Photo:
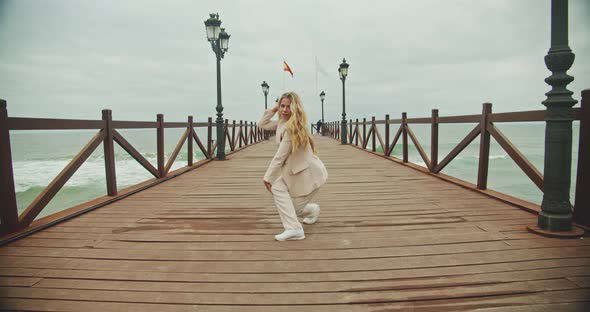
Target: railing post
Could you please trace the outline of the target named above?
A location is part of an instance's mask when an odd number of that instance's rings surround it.
[[[3,203],[0,207],[0,219],[1,223],[0,234],[17,231],[19,227],[18,220],[18,209],[15,192],[15,187],[12,163],[11,152],[10,137],[8,123],[7,104],[5,100],[0,99],[0,203]]]
[[[402,123],[401,125],[402,129],[402,133],[403,153],[403,161],[404,163],[408,162],[408,140],[406,122],[407,124],[407,113],[403,111],[402,116]]]
[[[439,125],[438,118],[439,114],[438,109],[432,109],[431,133],[431,163],[430,172],[434,172],[434,170],[438,164],[438,149],[439,129]]]
[[[213,158],[212,151],[212,117],[208,117],[207,136],[207,152],[209,156],[208,157],[209,159]]]
[[[352,123],[352,119],[350,119],[349,122],[349,129],[350,131],[348,133],[349,144],[352,144],[352,139],[353,135],[352,131],[353,127]]]
[[[188,166],[192,166],[193,162],[193,139],[194,141],[192,134],[194,130],[193,129],[193,116],[188,116],[188,130],[189,130],[187,138],[187,162]]]
[[[363,150],[365,148],[367,144],[366,129],[366,118],[363,118],[363,127],[362,133],[363,135],[362,146]]]
[[[357,136],[355,138],[355,145],[358,146],[358,143],[359,137],[357,132]],[[355,126],[357,127],[355,127],[358,131],[359,120],[360,119],[356,118],[356,122]]]
[[[227,119],[225,119],[224,132],[224,136],[223,134],[224,141],[230,140],[229,144],[230,148],[230,150],[232,150],[234,149],[231,149],[231,146],[233,146],[233,141],[230,137],[229,133],[229,120]],[[228,145],[227,143],[226,146]],[[219,145],[218,146],[219,148]]]
[[[590,164],[588,160],[590,159],[590,151],[588,150],[590,147],[590,89],[586,89],[582,91],[582,96],[580,112],[579,139],[577,174],[575,197],[575,202],[573,218],[574,222],[578,224],[590,227],[590,195],[588,191],[590,188]]]
[[[115,160],[113,138],[112,115],[112,111],[110,109],[102,110],[102,120],[105,122],[104,127],[105,135],[103,143],[104,150],[105,170],[107,189],[107,196],[116,196],[117,194],[116,173]]]
[[[243,142],[242,138],[243,132],[242,133],[243,129],[243,120],[240,120],[239,127],[240,132],[239,130],[238,132],[239,134],[238,143],[239,141],[238,145],[240,149],[242,146],[242,140]]]
[[[372,122],[371,126],[372,132],[372,151],[375,152],[376,152],[376,131],[375,116],[372,116]]]
[[[489,162],[490,139],[490,135],[487,129],[487,124],[489,119],[489,115],[492,111],[492,103],[483,103],[482,114],[480,121],[480,143],[479,160],[478,171],[477,188],[483,190],[487,189],[487,182]]]
[[[387,114],[385,116],[385,146],[381,148],[383,148],[383,152],[387,157],[387,153],[389,150],[390,130],[389,119],[390,121],[390,116],[391,115]]]
[[[157,114],[157,157],[158,177],[163,178],[165,174],[164,155],[164,118],[163,114]]]
[[[231,139],[232,145],[232,151],[235,150],[235,140],[236,120],[233,120],[232,123]]]
[[[254,129],[255,133],[254,138],[254,142],[258,142],[259,140],[260,132],[257,126],[257,122],[254,122]]]

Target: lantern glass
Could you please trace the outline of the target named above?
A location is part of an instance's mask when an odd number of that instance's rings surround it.
[[[347,67],[343,67],[341,71],[341,76],[345,78],[347,77],[348,69]]]
[[[209,19],[205,21],[206,31],[208,40],[211,41],[217,40],[219,38],[221,21],[218,19],[218,15],[211,13]]]
[[[345,78],[347,77],[349,64],[348,63],[347,64],[345,59],[343,59],[343,61],[340,65],[339,69],[340,75],[341,78]]]
[[[262,84],[261,83],[262,90],[265,95],[268,94],[269,88],[269,86],[264,80]]]
[[[221,31],[219,35],[220,43],[220,47],[224,52],[228,50],[229,41],[230,35],[225,32],[225,28],[221,28]]]

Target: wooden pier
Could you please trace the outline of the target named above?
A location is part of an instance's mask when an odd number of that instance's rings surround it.
[[[548,239],[527,231],[526,226],[537,221],[536,215],[480,193],[459,186],[401,164],[326,137],[315,136],[320,154],[331,176],[315,200],[321,205],[322,213],[317,224],[304,226],[307,238],[303,241],[275,242],[272,236],[282,230],[270,193],[262,186],[262,176],[276,148],[272,142],[264,141],[230,155],[228,161],[214,161],[128,197],[0,247],[0,310],[112,311],[454,311],[480,309],[491,311],[587,311],[590,304],[590,239]]]

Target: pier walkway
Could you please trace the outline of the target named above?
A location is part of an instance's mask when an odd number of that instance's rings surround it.
[[[586,311],[590,302],[590,239],[551,239],[527,232],[526,225],[537,222],[534,214],[351,146],[341,145],[333,139],[316,136],[319,154],[329,170],[329,180],[316,199],[323,211],[317,224],[305,226],[306,240],[276,243],[273,238],[282,228],[271,197],[262,184],[262,176],[276,148],[271,141],[262,142],[231,155],[227,161],[214,161],[146,190],[11,243],[0,248],[0,308],[11,310],[110,311],[451,311],[478,309],[489,311]]]

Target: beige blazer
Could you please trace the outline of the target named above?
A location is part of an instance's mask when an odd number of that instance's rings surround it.
[[[264,114],[257,124],[260,127],[267,130],[277,130],[277,141],[279,141],[279,147],[266,172],[263,179],[272,184],[280,178],[283,178],[291,197],[298,197],[307,195],[322,186],[326,181],[328,177],[327,171],[323,163],[312,151],[311,146],[308,145],[306,148],[302,148],[293,153],[291,151],[291,140],[284,127],[284,123],[270,120],[274,114],[270,108]]]

